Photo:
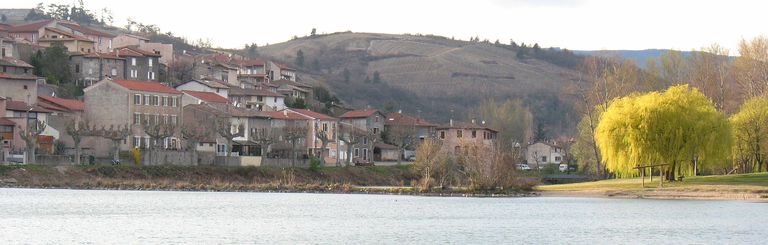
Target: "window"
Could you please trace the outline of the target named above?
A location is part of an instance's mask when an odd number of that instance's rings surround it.
[[[0,126],[0,133],[9,133],[13,132],[13,126]]]
[[[363,144],[366,145],[368,144],[368,138],[367,137],[363,137]]]
[[[476,138],[477,134],[476,135],[476,130],[472,130],[471,134],[472,138]]]
[[[139,136],[134,136],[133,141],[133,146],[138,148],[142,148],[141,141],[142,143],[141,137]]]
[[[77,64],[75,66],[75,73],[79,73],[80,71],[80,66],[81,65]]]
[[[155,73],[153,72],[148,72],[147,76],[148,80],[154,80],[155,78]]]
[[[150,105],[149,97],[151,96],[145,94],[143,97],[144,103],[144,105]]]
[[[161,106],[169,106],[170,104],[169,100],[168,102],[168,98],[167,96],[163,96],[161,100]]]
[[[139,113],[134,113],[134,118],[133,123],[136,125],[141,124],[141,114]]]
[[[138,74],[137,70],[133,69],[131,69],[130,72],[130,77],[133,78],[137,78]]]
[[[328,126],[327,122],[323,122],[322,127],[324,132],[327,132],[328,130]]]
[[[354,150],[354,157],[359,157],[359,150],[360,149],[356,148]]]
[[[542,160],[541,161],[546,163],[547,161],[547,157],[546,156],[542,156],[541,158]]]
[[[113,76],[117,76],[117,70],[116,68],[112,68],[111,71],[111,75]]]
[[[462,138],[462,134],[463,134],[462,130],[458,129],[460,130],[457,130],[457,138]]]
[[[556,156],[555,158],[555,162],[561,162],[561,157],[560,156]]]
[[[171,115],[170,118],[170,123],[173,125],[177,125],[178,121],[177,123],[177,116],[175,115]]]
[[[141,105],[142,103],[142,98],[141,94],[135,94],[134,97],[134,104],[137,105]]]
[[[159,105],[160,100],[160,96],[156,95],[152,97],[154,98],[154,104],[155,106],[159,106],[160,104]]]
[[[136,58],[131,58],[131,64],[132,66],[136,66]]]
[[[153,66],[153,59],[152,58],[148,58],[148,66],[151,67]]]
[[[162,121],[164,124],[168,124],[170,123],[169,120],[169,116],[167,115],[162,115]]]
[[[440,137],[441,139],[445,139],[445,131],[441,131],[440,133]]]
[[[378,134],[379,130],[378,128],[373,128],[373,132],[374,134]]]

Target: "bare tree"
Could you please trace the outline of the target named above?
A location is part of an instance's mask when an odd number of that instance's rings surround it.
[[[339,140],[343,142],[346,146],[346,155],[347,157],[346,166],[350,165],[352,161],[352,151],[355,146],[362,142],[364,136],[366,136],[366,131],[358,129],[351,125],[343,124],[339,124]]]
[[[297,149],[297,145],[302,142],[302,139],[306,139],[308,131],[307,127],[305,125],[295,124],[297,125],[285,126],[283,129],[283,139],[291,145],[291,149],[292,167],[295,166],[295,161],[298,156]]]
[[[82,138],[87,136],[91,136],[93,132],[88,122],[82,121],[76,122],[74,120],[68,124],[66,128],[66,132],[68,133],[73,140],[74,147],[75,153],[75,164],[80,166],[81,162],[81,155],[82,151],[81,146],[81,142]]]
[[[320,165],[323,166],[325,165],[325,150],[328,144],[332,139],[331,140],[330,134],[327,130],[323,129],[316,124],[315,125],[315,137],[321,141],[321,146],[319,155],[320,161]]]
[[[28,122],[26,129],[19,127],[20,131],[20,137],[25,141],[27,148],[27,161],[30,165],[36,163],[36,152],[37,148],[38,136],[46,129],[46,124],[42,121],[34,119],[34,122]]]
[[[262,157],[267,157],[269,149],[270,149],[271,145],[277,142],[279,137],[279,132],[269,127],[265,128],[255,128],[251,130],[250,138],[259,145],[261,149]]]
[[[438,182],[441,187],[445,187],[450,172],[448,168],[444,168],[447,162],[447,155],[441,152],[440,152],[442,145],[440,141],[428,139],[417,148],[416,160],[414,164],[414,170],[422,176],[422,179],[419,184],[422,190],[429,190],[433,185],[435,181]]]
[[[186,140],[186,145],[185,150],[195,152],[197,151],[197,145],[202,141],[207,139],[213,135],[213,127],[207,124],[198,124],[196,125],[186,124],[182,126],[180,131],[182,139]]]
[[[463,152],[458,156],[461,160],[464,169],[464,173],[468,179],[472,188],[480,190],[503,190],[513,186],[515,181],[515,164],[514,156],[510,154],[506,149],[499,147],[480,144],[470,144],[462,145]]]
[[[118,125],[117,127],[111,124],[107,130],[104,125],[97,131],[95,135],[104,138],[111,140],[113,144],[113,163],[119,163],[119,156],[120,142],[126,139],[131,133],[130,127],[127,124],[123,126]]]
[[[418,130],[415,124],[395,124],[388,127],[385,133],[387,142],[391,144],[397,146],[399,154],[397,161],[397,165],[401,164],[402,157],[405,155],[405,150],[414,147],[418,141]]]
[[[160,121],[150,122],[150,120],[146,120],[142,125],[144,131],[150,138],[150,150],[162,148],[161,141],[176,134],[176,126],[173,124]]]
[[[227,155],[231,155],[233,149],[232,148],[234,142],[234,138],[244,136],[244,127],[242,124],[238,125],[233,125],[229,118],[222,117],[215,119],[216,131],[219,135],[223,137],[227,142]]]

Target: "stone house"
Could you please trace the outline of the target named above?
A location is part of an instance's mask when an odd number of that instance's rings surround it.
[[[0,60],[0,89],[0,97],[16,101],[23,101],[30,104],[37,104],[37,93],[38,81],[43,80],[33,74],[33,66],[21,60],[11,57],[2,57]]]
[[[113,53],[81,53],[77,52],[70,55],[71,70],[78,84],[82,84],[85,86],[89,86],[105,78],[110,78],[116,80],[123,80],[125,73],[125,58],[118,57]]]
[[[309,125],[313,121],[311,117],[288,110],[282,110],[280,111],[276,111],[260,112],[261,115],[265,116],[268,120],[266,125],[260,126],[255,126],[255,128],[262,128],[265,126],[270,128],[279,130],[288,127],[304,127],[308,130],[305,136],[297,141],[296,149],[296,153],[300,154],[300,158],[306,158],[312,154],[311,135],[313,125]],[[283,135],[280,135],[280,139],[278,143],[272,145],[269,151],[274,157],[281,158],[291,158],[292,147],[285,139]]]
[[[373,138],[364,137],[361,143],[355,146],[352,151],[352,157],[353,159],[357,158],[363,161],[373,161],[373,154],[376,150],[373,143],[381,141],[381,135],[386,117],[383,113],[375,109],[366,109],[362,110],[355,110],[346,112],[340,116],[340,125],[350,127],[354,129],[373,135]],[[340,143],[340,147],[346,149],[347,146]],[[342,155],[342,160],[346,159],[347,156]]]
[[[47,27],[56,27],[56,22],[53,20],[42,20],[35,22],[13,26],[8,29],[8,33],[9,33],[11,37],[27,40],[28,41],[37,44],[39,39],[44,36],[46,32],[45,29]]]
[[[231,103],[238,107],[260,111],[278,111],[286,108],[285,103],[284,96],[280,94],[268,90],[246,89],[235,87],[230,87],[229,96]]]
[[[36,120],[41,121],[46,123],[46,127],[42,133],[38,136],[38,146],[49,153],[53,151],[51,139],[56,139],[60,138],[60,131],[48,124],[48,118],[51,111],[36,105],[30,105],[22,101],[15,101],[6,99],[3,104],[4,110],[2,111],[4,114],[0,116],[6,120],[2,120],[3,127],[2,131],[6,136],[11,135],[13,136],[8,138],[7,146],[10,151],[22,151],[26,149],[26,144],[20,136],[21,129],[26,130],[28,126]],[[38,153],[43,153],[43,151],[38,151]]]
[[[313,98],[313,87],[310,85],[294,81],[281,79],[282,80],[275,80],[270,83],[275,84],[280,87],[276,90],[280,93],[288,97],[295,98],[293,99],[300,98],[306,101]]]
[[[150,39],[141,36],[129,34],[121,34],[114,37],[112,41],[114,47],[124,47],[129,46],[136,47],[147,52],[156,53],[161,55],[158,62],[166,65],[174,63],[173,44],[167,44],[150,42]]]
[[[552,143],[548,142],[536,142],[527,146],[526,151],[526,158],[527,162],[532,168],[537,167],[543,167],[548,164],[558,164],[562,163],[566,154],[562,147]]]
[[[115,50],[115,55],[125,59],[124,78],[127,80],[150,81],[158,81],[159,77],[160,64],[158,62],[161,55],[157,53],[145,51],[132,46],[130,47],[123,47]]]
[[[125,151],[134,147],[147,148],[150,144],[150,138],[143,130],[142,123],[146,121],[153,123],[168,123],[174,125],[179,125],[182,112],[181,102],[182,92],[156,82],[128,80],[114,80],[106,79],[84,89],[85,97],[86,118],[92,125],[109,127],[128,125],[131,129],[131,134],[120,144],[120,150]],[[179,142],[175,135],[155,144],[160,144],[165,148],[179,148]],[[94,147],[94,154],[101,156],[108,156],[110,143],[105,143]]]
[[[271,81],[267,73],[266,61],[262,59],[250,59],[246,60],[235,61],[239,67],[237,77],[240,82],[245,84],[240,87],[245,87],[252,86],[258,83],[267,82]]]
[[[436,127],[435,129],[438,140],[442,141],[442,146],[441,151],[447,153],[460,154],[462,150],[462,146],[473,144],[492,147],[497,139],[498,131],[490,128],[486,126],[482,123],[478,124],[474,122],[470,123],[458,122],[451,120],[449,124]]]

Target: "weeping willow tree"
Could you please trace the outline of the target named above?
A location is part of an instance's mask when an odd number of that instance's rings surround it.
[[[742,105],[738,113],[734,114],[730,119],[734,129],[734,139],[733,156],[736,161],[738,167],[741,172],[757,172],[762,171],[768,152],[768,97],[763,96],[761,97],[755,97],[749,100]]]
[[[695,175],[697,169],[710,168],[727,165],[731,144],[731,134],[729,122],[724,115],[716,110],[714,105],[708,98],[695,88],[690,88],[686,85],[672,86],[664,92],[652,92],[645,94],[634,94],[614,100],[601,116],[597,127],[595,140],[599,147],[606,168],[621,178],[638,176],[640,172],[634,168],[641,165],[668,164],[661,168],[667,180],[674,180],[679,176]]]

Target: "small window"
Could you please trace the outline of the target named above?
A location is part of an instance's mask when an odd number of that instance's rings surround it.
[[[460,130],[457,130],[457,138],[462,138],[462,134],[463,134],[462,130],[458,129]]]
[[[75,66],[75,73],[79,73],[80,71],[80,66],[81,65],[77,64]]]
[[[148,66],[151,67],[153,66],[153,59],[152,58],[148,58]]]
[[[135,94],[134,97],[134,104],[137,105],[141,105],[142,103],[142,98],[141,94]]]
[[[542,158],[541,156],[542,162],[546,163],[547,161],[547,157],[546,156],[542,156]]]
[[[116,68],[112,68],[111,71],[111,75],[113,76],[117,76],[117,70]]]
[[[131,58],[131,64],[132,66],[136,66],[136,58]]]
[[[134,118],[133,123],[136,125],[141,124],[141,114],[139,113],[134,113]]]
[[[441,131],[440,133],[440,137],[441,139],[445,139],[445,131]]]
[[[472,130],[471,134],[472,136],[472,138],[476,138],[477,137],[476,130]]]

